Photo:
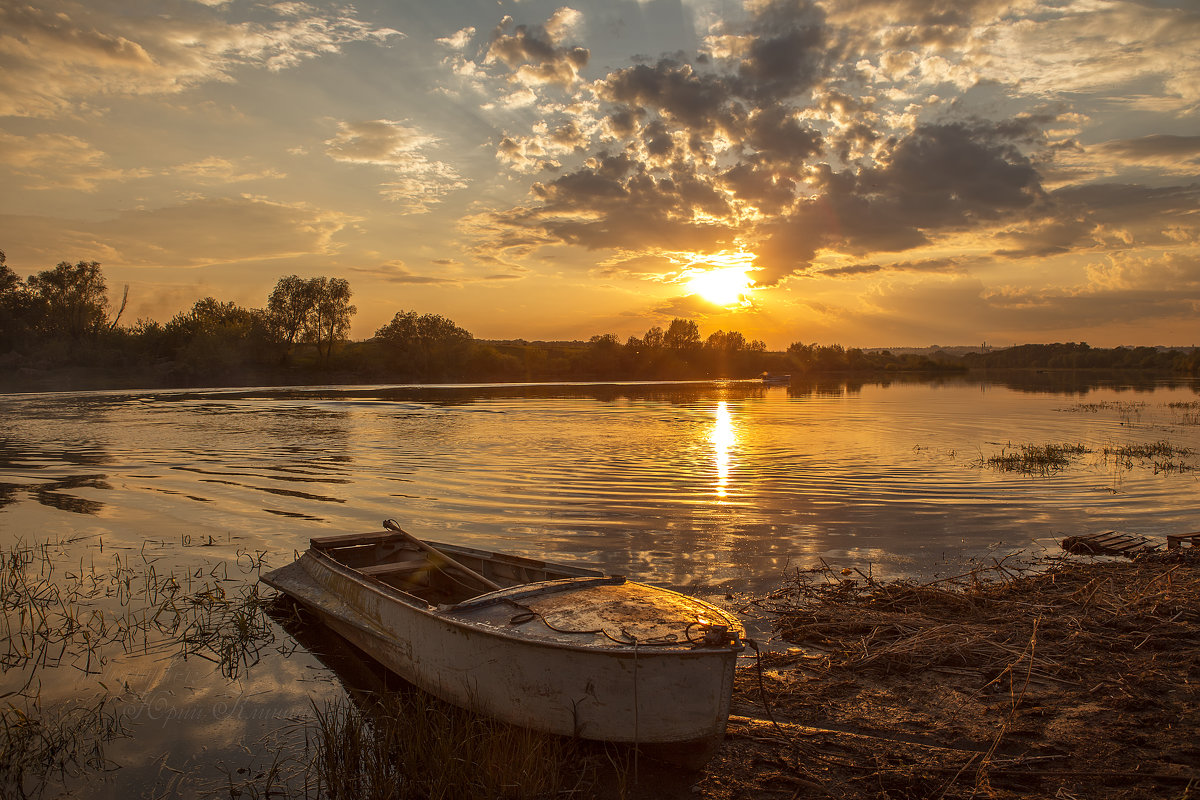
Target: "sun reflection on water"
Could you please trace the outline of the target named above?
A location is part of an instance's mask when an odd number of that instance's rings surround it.
[[[731,460],[730,451],[737,441],[736,434],[731,414],[728,407],[727,401],[721,400],[717,405],[713,427],[709,435],[709,439],[713,446],[716,470],[716,479],[715,493],[718,498],[723,498],[727,495]]]

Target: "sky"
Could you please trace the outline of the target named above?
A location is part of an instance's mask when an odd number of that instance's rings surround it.
[[[440,314],[484,339],[581,340],[597,334],[637,335],[677,317],[695,320],[702,333],[735,329],[778,350],[797,342],[866,347],[1085,341],[1093,346],[1200,344],[1200,5],[1191,0],[832,0],[820,3],[707,0],[364,0],[348,3],[227,0],[0,0],[0,247],[22,277],[67,261],[100,261],[114,300],[129,286],[125,318],[167,320],[206,295],[258,309],[283,275],[346,277],[357,309],[351,337],[366,339],[399,311]]]

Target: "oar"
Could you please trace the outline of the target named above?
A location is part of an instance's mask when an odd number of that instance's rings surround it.
[[[383,523],[384,528],[400,534],[416,546],[440,559],[450,566],[455,567],[491,590],[499,590],[503,587],[480,574],[463,565],[443,552],[416,537],[400,528],[394,520],[386,519]]]

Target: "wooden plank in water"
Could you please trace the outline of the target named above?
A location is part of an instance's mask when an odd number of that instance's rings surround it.
[[[1185,541],[1193,547],[1200,547],[1200,531],[1194,533],[1171,535],[1167,535],[1167,545],[1168,549],[1179,549]]]
[[[1160,545],[1143,536],[1110,530],[1097,533],[1069,537],[1061,542],[1062,549],[1075,554],[1090,555],[1119,555],[1131,557],[1144,553],[1154,552],[1159,549]]]

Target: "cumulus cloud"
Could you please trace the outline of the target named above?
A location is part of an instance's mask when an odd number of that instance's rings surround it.
[[[276,6],[276,19],[262,21],[230,19],[239,6],[214,3],[176,7],[176,14],[157,14],[157,5],[147,2],[142,14],[112,0],[83,3],[72,0],[50,0],[34,5],[1,5],[0,15],[0,115],[44,117],[90,109],[111,96],[173,94],[203,83],[232,80],[234,68],[246,66],[280,71],[310,59],[340,51],[347,44],[364,41],[383,42],[403,34],[388,28],[376,28],[355,17],[352,10],[305,7],[302,15],[298,3]]]
[[[475,27],[468,27],[459,30],[451,36],[439,38],[435,41],[440,44],[452,50],[459,51],[464,50],[476,33]]]
[[[990,287],[958,276],[996,273],[1019,260],[1101,257],[1161,246],[1168,261],[1200,243],[1197,187],[1163,184],[1171,176],[1196,175],[1200,138],[1146,131],[1090,145],[1080,144],[1097,117],[1111,121],[1110,106],[1088,102],[1113,84],[1147,108],[1130,86],[1162,98],[1153,109],[1174,119],[1195,114],[1197,62],[1184,45],[1200,18],[1187,4],[1047,3],[1036,0],[858,0],[821,4],[799,0],[752,0],[746,18],[713,24],[699,54],[675,53],[616,66],[587,84],[561,83],[565,97],[530,132],[508,132],[497,147],[498,160],[518,173],[542,172],[524,204],[476,215],[468,223],[479,252],[520,259],[545,246],[581,247],[603,253],[591,268],[597,276],[665,280],[673,268],[670,252],[754,251],[755,284],[769,287],[801,274],[832,285],[853,277],[891,297],[902,287],[928,283],[971,294],[970,307],[999,326],[1050,328],[1057,313],[1083,324],[1090,314],[1116,313],[1111,291],[1072,285]],[[571,122],[581,134],[557,149],[546,136],[568,118],[560,110],[575,102]],[[1178,301],[1146,296],[1131,299],[1148,313],[1173,313]],[[914,313],[863,308],[898,325]],[[534,50],[513,40],[511,67]],[[1150,281],[1150,272],[1124,271],[1122,281]],[[910,297],[934,304],[941,295],[913,291]]]
[[[527,86],[544,85],[548,84],[569,87],[580,80],[580,72],[588,62],[591,53],[584,47],[562,44],[562,40],[574,31],[582,19],[579,12],[569,8],[561,8],[543,25],[514,25],[513,17],[505,17],[493,33],[491,42],[484,58],[484,64],[502,64],[509,68],[511,81]]]
[[[455,168],[448,163],[430,159],[424,152],[440,144],[440,139],[404,122],[389,120],[339,122],[337,134],[325,142],[327,156],[339,162],[382,167],[392,176],[381,183],[381,195],[397,203],[409,214],[427,211],[448,193],[467,185]]]

